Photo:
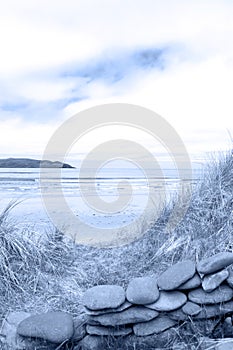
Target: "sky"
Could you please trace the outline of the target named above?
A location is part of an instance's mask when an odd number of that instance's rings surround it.
[[[233,105],[232,101],[233,81],[233,1],[227,0],[74,0],[47,1],[27,0],[0,0],[0,156],[41,156],[50,138],[58,127],[71,116],[87,108],[106,103],[132,103],[151,109],[167,120],[180,135],[190,155],[195,156],[209,152],[231,148]],[[87,148],[103,139],[112,139],[118,135],[135,138],[149,147],[153,147],[153,142],[138,130],[120,130],[111,129],[87,134],[74,148],[74,152],[85,152]]]

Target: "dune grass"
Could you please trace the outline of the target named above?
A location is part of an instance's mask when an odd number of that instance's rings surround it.
[[[0,216],[0,293],[1,297],[0,310],[1,321],[9,311],[23,310],[36,313],[51,310],[58,310],[69,311],[75,316],[82,312],[80,301],[83,292],[89,287],[100,284],[118,284],[125,287],[131,278],[143,275],[157,275],[168,266],[185,258],[197,260],[221,251],[233,251],[233,232],[232,228],[233,216],[233,155],[229,152],[226,154],[222,154],[207,164],[202,178],[195,187],[192,193],[188,210],[182,220],[172,232],[167,231],[167,223],[175,204],[179,202],[181,211],[183,206],[182,198],[174,198],[162,212],[160,217],[145,234],[132,243],[120,247],[110,248],[99,248],[77,245],[61,233],[55,230],[48,230],[47,234],[39,240],[35,241],[33,232],[29,235],[17,229],[17,225],[10,216],[10,209],[18,203],[10,203]],[[190,345],[190,335],[186,338]]]

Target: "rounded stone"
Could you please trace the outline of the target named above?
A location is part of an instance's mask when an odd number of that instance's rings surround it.
[[[227,252],[221,252],[223,253],[219,253],[212,256],[204,259],[197,263],[197,269],[200,274],[208,274],[216,272],[228,266],[233,263],[233,253]]]
[[[201,285],[202,282],[201,279],[197,273],[192,277],[192,278],[183,284],[177,289],[180,290],[189,290],[197,288]]]
[[[156,318],[155,319],[148,322],[136,324],[133,327],[134,334],[138,336],[146,336],[154,334],[158,334],[176,325],[178,323],[177,322],[164,315],[161,315]]]
[[[31,316],[25,319],[18,325],[17,332],[20,336],[29,337],[40,338],[51,342],[60,344],[61,343],[72,338],[74,332],[73,317],[67,313],[63,312],[49,312],[45,313]]]
[[[221,283],[227,279],[229,275],[229,272],[226,270],[222,270],[218,272],[213,274],[207,275],[203,278],[202,285],[203,290],[207,292],[211,292],[212,291],[221,285]]]
[[[157,311],[170,311],[178,309],[186,303],[187,299],[186,295],[184,293],[177,291],[161,291],[160,294],[159,299],[154,303],[147,305],[145,305],[146,307]]]
[[[165,290],[172,290],[176,289],[189,280],[193,277],[196,271],[195,263],[192,261],[189,260],[185,261],[179,262],[174,265],[170,267],[163,273],[159,276],[158,281],[158,285],[160,289]]]
[[[117,308],[122,304],[125,302],[125,293],[124,289],[120,286],[114,285],[101,285],[90,288],[84,293],[83,300],[83,304],[89,309],[94,310],[98,310],[110,308]]]
[[[186,314],[192,316],[194,316],[200,313],[202,309],[199,305],[192,302],[189,302],[189,301],[182,307],[182,311]]]
[[[143,305],[152,303],[156,301],[159,297],[159,292],[156,278],[152,277],[139,277],[132,280],[131,280],[126,291],[126,296],[127,300],[133,304]]]
[[[223,285],[211,292],[206,292],[201,288],[196,289],[189,292],[188,295],[189,300],[195,303],[200,304],[213,304],[225,302],[230,300],[233,296],[233,291],[230,287]]]

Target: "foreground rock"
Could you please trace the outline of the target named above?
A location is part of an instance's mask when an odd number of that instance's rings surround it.
[[[156,279],[152,277],[137,277],[139,278],[135,278],[130,282],[126,291],[126,297],[128,301],[134,304],[143,305],[152,303],[156,301],[159,297],[159,292]]]
[[[179,287],[183,284],[189,280],[194,276],[196,269],[195,264],[193,261],[187,260],[188,261],[183,261],[175,264],[167,269],[158,279],[158,285],[160,289],[165,290],[173,290]]]
[[[216,272],[228,266],[233,263],[233,253],[227,252],[222,252],[208,258],[206,258],[200,261],[197,265],[197,269],[200,274],[204,274],[204,275]]]
[[[218,272],[217,273],[205,276],[202,282],[202,287],[204,291],[209,292],[213,291],[215,289],[221,285],[221,283],[227,279],[229,275],[229,273],[227,270],[223,270]]]
[[[206,292],[201,288],[199,288],[195,290],[190,291],[188,294],[188,299],[193,302],[199,304],[216,304],[225,302],[230,300],[233,296],[233,291],[230,287],[222,285],[213,291],[211,292]]]
[[[19,324],[17,329],[17,333],[22,336],[27,337],[41,338],[48,341],[52,343],[57,343],[59,344],[63,342],[72,338],[74,332],[73,321],[72,317],[68,313],[60,312],[50,312],[31,316],[25,319]]]
[[[90,316],[88,319],[88,324],[93,325],[111,326],[113,327],[130,324],[149,321],[150,320],[158,316],[158,312],[154,310],[151,310],[143,306],[134,306],[120,313],[112,313],[103,315],[95,316]]]
[[[176,321],[172,320],[169,317],[161,315],[156,318],[155,319],[148,322],[142,323],[137,324],[133,326],[133,330],[136,336],[145,336],[153,334],[158,334],[176,325],[177,323]]]
[[[98,310],[110,308],[116,308],[123,304],[125,301],[125,292],[123,288],[119,286],[115,285],[100,285],[91,288],[86,291],[83,297],[83,304],[89,309],[94,310]]]
[[[171,311],[179,308],[185,304],[187,300],[187,298],[185,294],[181,292],[177,291],[169,291],[171,292],[165,291],[161,291],[160,294],[159,299],[154,303],[145,306],[151,309],[158,311]]]

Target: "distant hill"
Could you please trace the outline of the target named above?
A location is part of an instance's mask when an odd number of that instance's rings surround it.
[[[41,168],[39,167],[48,168],[75,168],[71,166],[71,165],[57,161],[53,162],[48,160],[38,160],[26,158],[8,158],[6,159],[0,159],[0,168]]]

